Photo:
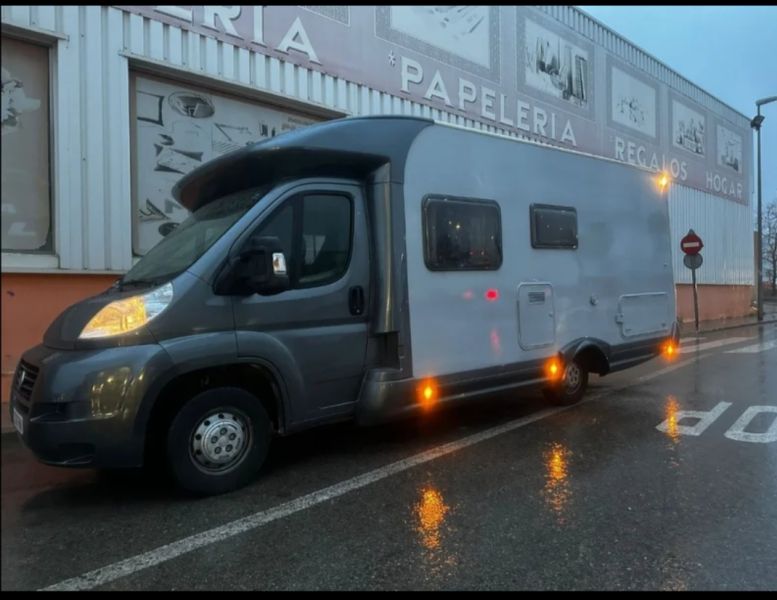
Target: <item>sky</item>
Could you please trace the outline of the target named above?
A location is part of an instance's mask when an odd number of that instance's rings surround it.
[[[578,6],[582,10],[668,66],[690,81],[750,118],[756,115],[755,100],[777,95],[777,6]],[[777,101],[761,107],[761,114],[765,116],[761,132],[762,193],[764,204],[777,198]],[[757,202],[754,194],[753,205]]]

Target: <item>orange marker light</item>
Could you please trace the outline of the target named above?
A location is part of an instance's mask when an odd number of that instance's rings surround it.
[[[664,356],[668,359],[673,359],[677,354],[677,349],[673,341],[670,341],[665,344],[663,348],[663,352]]]
[[[434,380],[426,380],[421,383],[418,389],[419,402],[423,408],[428,409],[436,404],[438,396],[438,390]]]
[[[563,375],[563,371],[562,366],[560,361],[557,357],[553,357],[546,362],[545,367],[546,377],[553,381],[561,379]]]

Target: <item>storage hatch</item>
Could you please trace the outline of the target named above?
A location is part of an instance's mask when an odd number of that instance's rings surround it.
[[[553,289],[550,283],[520,283],[517,291],[518,301],[519,341],[520,347],[526,350],[552,345],[555,341],[555,317],[553,293]]]
[[[669,329],[671,320],[668,295],[663,292],[622,295],[619,299],[618,312],[615,319],[621,326],[621,332],[624,337],[631,337],[654,333],[665,332]]]

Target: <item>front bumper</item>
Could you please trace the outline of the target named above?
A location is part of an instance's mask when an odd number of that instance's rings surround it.
[[[145,438],[145,423],[140,422],[149,411],[140,409],[143,403],[149,401],[155,380],[172,366],[169,356],[159,345],[151,344],[92,350],[56,350],[40,345],[23,354],[11,386],[10,408],[12,419],[15,413],[21,417],[23,432],[20,436],[24,444],[44,463],[61,466],[114,468],[140,466],[143,461]]]

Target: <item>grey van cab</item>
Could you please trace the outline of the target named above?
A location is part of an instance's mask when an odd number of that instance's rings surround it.
[[[345,118],[304,128],[222,156],[182,177],[172,194],[192,215],[152,249],[111,289],[66,309],[47,330],[42,343],[23,354],[12,385],[10,412],[24,442],[44,463],[64,466],[129,467],[164,461],[181,487],[201,494],[225,493],[253,479],[264,462],[272,437],[343,419],[371,424],[496,391],[535,385],[543,387],[550,401],[567,404],[581,399],[591,372],[605,374],[651,359],[677,338],[666,194],[653,173],[604,159],[407,117]]]

